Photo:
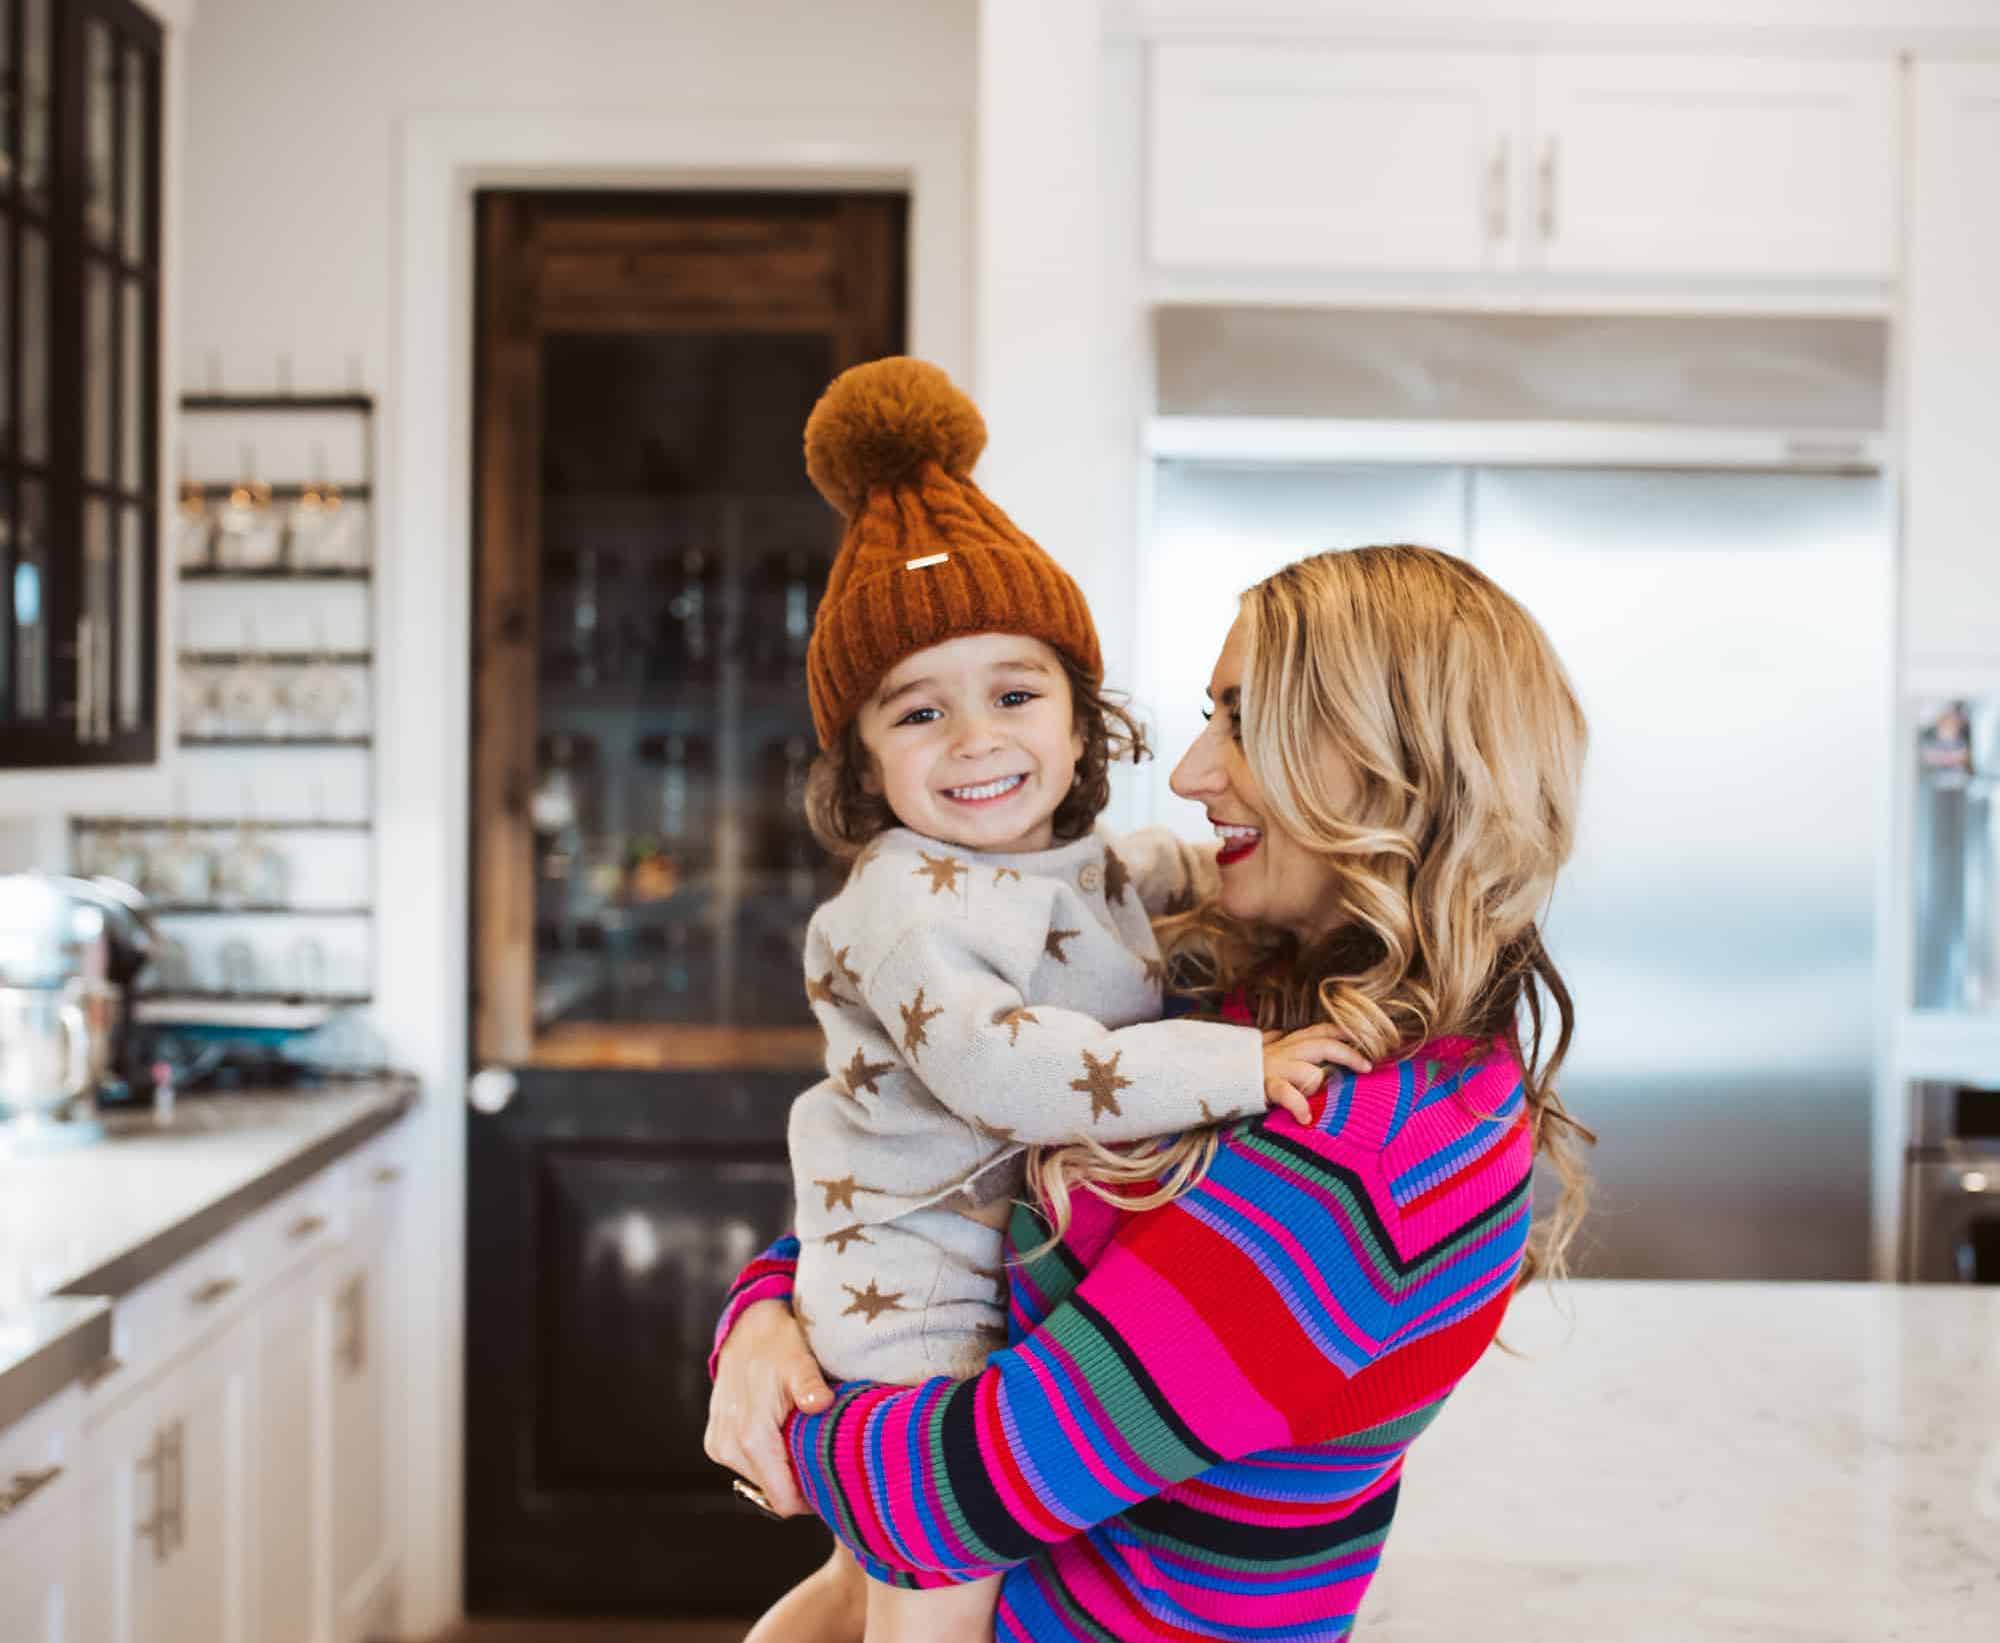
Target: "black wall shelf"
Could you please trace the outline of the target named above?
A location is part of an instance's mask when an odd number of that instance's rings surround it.
[[[185,412],[282,411],[315,412],[347,411],[364,414],[373,413],[374,401],[371,395],[355,392],[319,394],[269,393],[195,393],[182,395],[179,407]]]

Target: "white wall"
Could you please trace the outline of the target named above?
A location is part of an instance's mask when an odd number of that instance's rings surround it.
[[[231,389],[274,385],[279,356],[290,354],[295,387],[347,386],[357,365],[361,386],[381,392],[390,380],[398,122],[415,113],[646,113],[819,108],[972,117],[975,0],[467,0],[202,0],[188,45],[181,350],[183,384],[204,387],[212,357]]]

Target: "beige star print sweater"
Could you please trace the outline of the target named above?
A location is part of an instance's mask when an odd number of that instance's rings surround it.
[[[1262,1037],[1250,1028],[1187,1020],[1161,1021],[1163,969],[1150,915],[1188,905],[1214,888],[1213,858],[1154,828],[1110,844],[1101,833],[1028,855],[977,854],[900,828],[883,835],[858,860],[843,890],[814,914],[805,949],[808,997],[827,1038],[827,1076],[795,1101],[788,1130],[801,1240],[844,1250],[852,1228],[878,1226],[929,1206],[972,1209],[1021,1192],[1025,1146],[1090,1136],[1108,1144],[1138,1140],[1263,1111]]]

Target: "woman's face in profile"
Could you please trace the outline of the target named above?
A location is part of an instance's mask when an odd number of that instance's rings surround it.
[[[1243,685],[1243,618],[1238,615],[1211,674],[1209,723],[1172,772],[1171,787],[1178,796],[1203,805],[1220,839],[1221,905],[1224,912],[1240,920],[1289,930],[1304,939],[1316,938],[1331,926],[1337,907],[1338,875],[1333,861],[1308,849],[1272,818],[1245,758],[1240,725]],[[1359,791],[1351,768],[1329,749],[1325,755],[1333,796],[1344,808]]]

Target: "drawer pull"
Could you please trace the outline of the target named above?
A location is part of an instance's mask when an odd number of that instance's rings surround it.
[[[372,1181],[378,1185],[388,1185],[400,1180],[403,1174],[402,1167],[395,1165],[386,1165],[378,1168],[373,1172]]]
[[[167,1505],[168,1475],[171,1463],[169,1455],[169,1439],[165,1429],[156,1429],[153,1444],[148,1454],[137,1463],[137,1471],[153,1473],[154,1508],[152,1515],[135,1525],[138,1538],[151,1540],[155,1564],[164,1562],[167,1556],[171,1514]]]
[[[316,1213],[304,1216],[290,1227],[288,1236],[294,1241],[300,1241],[310,1238],[325,1228],[327,1222],[324,1216]]]
[[[191,1299],[194,1306],[205,1307],[214,1305],[235,1291],[240,1285],[240,1280],[233,1277],[218,1277],[205,1283],[193,1292]]]
[[[11,1487],[0,1494],[0,1518],[10,1514],[58,1478],[63,1470],[59,1464],[39,1470],[15,1473]]]
[[[93,1389],[111,1376],[122,1370],[125,1366],[122,1360],[112,1354],[106,1354],[82,1373],[79,1380],[86,1390]]]

